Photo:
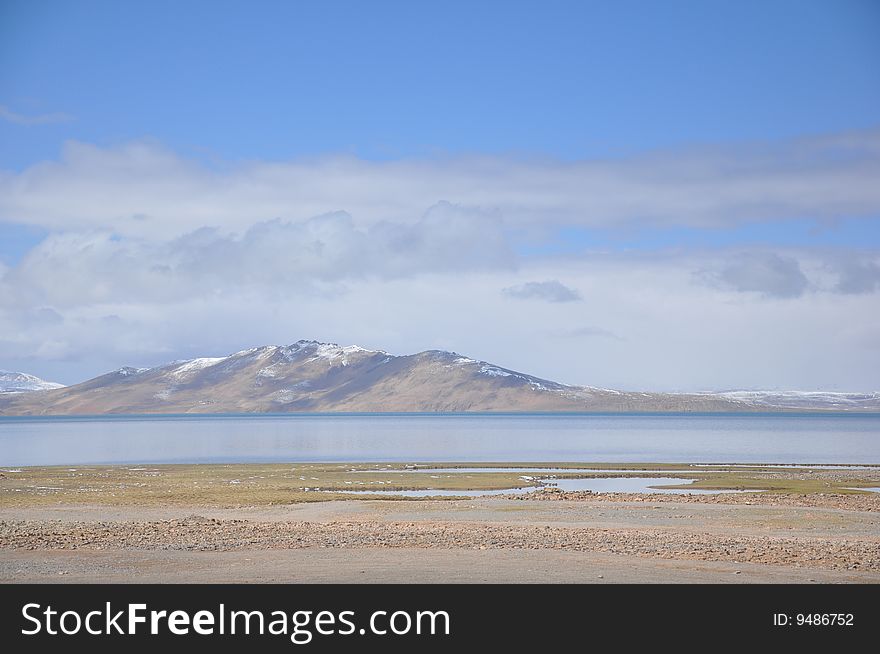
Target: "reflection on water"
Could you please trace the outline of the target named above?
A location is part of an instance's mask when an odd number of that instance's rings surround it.
[[[880,469],[879,465],[843,465],[835,464],[825,465],[803,464],[768,464],[762,467],[769,468],[779,468],[783,469],[788,468],[811,470],[847,471],[854,470],[875,470]],[[719,467],[713,464],[694,464],[695,467],[708,468]],[[755,464],[728,464],[727,467],[749,467]]]
[[[534,414],[504,415],[372,415],[250,415],[167,417],[39,418],[0,418],[0,466],[102,463],[264,462],[279,461],[436,462],[469,461],[539,462],[544,461],[789,463],[793,461],[819,463],[880,464],[880,415],[556,415]]]
[[[664,477],[621,477],[616,478],[560,479],[543,478],[536,480],[549,485],[545,487],[530,487],[501,490],[404,490],[400,491],[390,490],[373,490],[329,491],[348,494],[365,495],[419,497],[443,497],[458,496],[473,497],[517,493],[541,492],[546,488],[557,488],[564,491],[590,491],[598,493],[659,493],[682,494],[711,494],[747,491],[725,490],[721,491],[713,490],[664,488],[665,485],[683,485],[694,482],[692,480]]]
[[[431,489],[417,490],[402,490],[398,491],[380,490],[340,490],[326,491],[329,492],[356,495],[391,496],[418,497],[473,497],[519,493],[529,492],[537,489],[533,488],[525,489],[520,488],[516,489],[492,490],[435,490]]]
[[[664,486],[679,485],[686,485],[694,482],[692,480],[666,477],[621,477],[617,478],[567,479],[542,479],[560,490],[569,491],[589,490],[599,493],[615,492],[620,493],[646,493],[657,492],[677,494],[693,493],[715,493],[720,491],[710,491],[699,489],[684,489],[664,488]],[[735,491],[722,491],[726,492],[737,492]]]
[[[668,469],[659,470],[646,468],[636,469],[571,468],[547,467],[457,467],[453,468],[417,467],[398,468],[353,469],[349,472],[360,473],[410,473],[414,472],[439,474],[450,473],[454,474],[463,473],[530,473],[552,475],[569,473],[576,474],[636,474],[649,472],[676,473],[689,473],[695,471],[691,469],[680,469],[676,470]],[[699,470],[703,473],[707,470]]]

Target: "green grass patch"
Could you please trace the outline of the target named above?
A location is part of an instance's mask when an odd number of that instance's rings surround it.
[[[412,499],[382,495],[350,495],[338,491],[467,490],[497,490],[535,486],[538,482],[519,478],[526,472],[455,472],[455,468],[561,468],[553,473],[557,478],[622,476],[616,473],[603,474],[601,470],[626,470],[628,474],[643,476],[671,476],[697,480],[692,484],[684,483],[676,488],[710,490],[755,490],[779,493],[862,493],[858,488],[880,484],[880,471],[822,471],[806,476],[804,470],[769,469],[758,466],[737,469],[727,466],[695,467],[693,473],[672,473],[663,471],[690,469],[689,464],[611,463],[467,463],[419,464],[439,470],[431,472],[412,472],[405,464],[305,463],[24,467],[17,471],[0,471],[0,508],[13,507],[66,505],[161,506],[200,506],[231,507],[287,504],[342,499]],[[574,468],[591,468],[601,471],[593,474],[564,472]]]
[[[748,476],[738,471],[734,473],[709,474],[701,477],[692,483],[665,487],[701,490],[746,490],[785,494],[807,494],[826,493],[857,494],[868,493],[855,488],[876,486],[877,482],[866,481],[861,479],[852,479],[832,478],[819,476],[811,479],[796,478]]]

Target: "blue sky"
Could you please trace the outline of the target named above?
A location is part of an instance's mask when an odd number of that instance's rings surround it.
[[[17,169],[56,155],[63,139],[105,144],[150,136],[180,151],[203,157],[284,159],[330,151],[378,159],[449,152],[523,152],[578,159],[694,144],[773,139],[875,126],[880,105],[880,6],[872,0],[780,0],[633,2],[257,2],[75,2],[3,0],[0,11],[0,102],[22,115],[67,114],[71,121],[28,128],[0,121],[0,165]]]
[[[872,0],[601,2],[77,2],[0,0],[0,368],[22,369],[70,382],[118,365],[147,365],[178,357],[219,354],[260,343],[332,338],[401,352],[442,346],[571,383],[676,389],[782,386],[879,388],[880,263],[880,4]],[[729,340],[766,345],[743,362],[706,354]],[[849,329],[819,361],[813,355],[842,316]],[[359,304],[352,295],[372,299],[354,324],[341,316]],[[795,319],[812,324],[793,342],[782,327]],[[692,334],[694,314],[704,323],[704,351],[688,353],[703,338]],[[409,316],[408,306],[430,296],[431,306]],[[542,298],[531,290],[558,286],[570,289]],[[249,320],[230,318],[237,303],[252,312]],[[474,302],[493,315],[468,321]],[[744,316],[732,336],[729,306]],[[642,298],[645,287],[665,302]],[[676,321],[664,312],[679,305]],[[525,353],[523,342],[542,344]]]

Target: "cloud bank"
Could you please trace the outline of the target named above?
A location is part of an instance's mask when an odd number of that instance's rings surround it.
[[[184,158],[151,141],[108,148],[70,142],[59,160],[0,174],[0,222],[38,226],[50,234],[13,263],[0,263],[0,365],[71,383],[120,365],[152,365],[176,358],[225,354],[245,347],[310,338],[358,344],[404,353],[433,348],[450,349],[563,382],[638,389],[679,390],[742,387],[782,387],[875,390],[880,388],[880,253],[870,247],[737,245],[616,250],[582,244],[568,249],[531,252],[521,247],[523,233],[536,240],[572,227],[635,231],[685,227],[709,231],[753,223],[779,224],[806,217],[831,223],[843,216],[876,220],[880,213],[880,132],[872,131],[772,144],[667,152],[616,160],[576,162],[490,157],[372,162],[341,156],[290,162],[205,163]]]
[[[580,300],[581,296],[577,291],[566,286],[557,280],[550,280],[542,282],[529,282],[520,285],[504,288],[502,291],[506,296],[517,299],[537,299],[552,302],[571,302]]]
[[[786,298],[799,297],[805,292],[809,285],[808,279],[801,270],[799,263],[796,259],[779,255],[773,252],[749,252],[736,255],[717,270],[704,273],[708,282],[726,288],[741,292],[757,292],[767,297]]]
[[[297,222],[340,211],[348,212],[360,227],[382,222],[415,223],[440,200],[502,218],[507,226],[547,228],[554,225],[609,227],[678,225],[713,228],[771,219],[801,218],[834,219],[843,216],[878,216],[880,209],[880,130],[770,144],[664,152],[624,159],[572,162],[478,156],[424,160],[367,161],[349,157],[329,157],[289,162],[239,162],[212,166],[180,156],[148,140],[107,148],[76,142],[66,144],[60,160],[40,163],[20,172],[0,173],[0,220],[59,230],[109,230],[122,235],[169,238],[207,225],[225,231],[240,231],[257,222],[275,219]]]

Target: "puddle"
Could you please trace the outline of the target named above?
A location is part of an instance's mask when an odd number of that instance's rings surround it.
[[[540,492],[548,488],[556,488],[566,491],[592,491],[598,493],[657,493],[680,494],[707,494],[749,492],[758,491],[684,489],[665,488],[662,486],[679,485],[693,483],[693,480],[665,477],[615,477],[610,478],[562,479],[539,478],[546,486],[492,490],[437,490],[431,489],[409,490],[351,490],[329,491],[347,494],[364,495],[377,495],[415,497],[448,497],[455,496],[474,497],[494,495]]]
[[[683,474],[696,472],[692,469],[663,470],[645,469],[613,469],[579,468],[529,467],[496,467],[442,468],[419,467],[412,469],[365,469],[351,470],[352,473],[426,473],[441,474],[448,473],[452,474],[467,473],[523,473],[549,475],[572,473],[581,474],[631,474],[635,475],[649,473],[678,473]]]
[[[548,475],[569,473],[582,474],[620,474],[635,475],[648,473],[685,474],[696,472],[722,472],[726,469],[739,468],[759,468],[748,472],[752,474],[767,473],[782,469],[840,471],[880,471],[880,466],[862,465],[841,465],[775,464],[692,464],[691,468],[673,469],[621,469],[533,467],[471,467],[449,468],[422,467],[403,469],[376,468],[372,469],[352,469],[350,473],[432,473],[436,474],[485,473],[523,473]]]
[[[402,496],[407,497],[475,497],[491,495],[498,495],[531,492],[541,489],[537,488],[513,488],[511,489],[489,490],[436,490],[430,489],[394,491],[390,490],[351,490],[325,491],[354,495]]]
[[[847,490],[855,490],[866,491],[876,493],[880,493],[880,487],[864,487],[860,488],[850,488]]]
[[[625,477],[613,478],[573,479],[540,479],[551,487],[566,491],[590,490],[599,493],[658,493],[681,494],[709,494],[733,492],[742,492],[734,490],[723,490],[685,489],[663,488],[663,486],[680,485],[693,483],[694,480],[666,477]]]
[[[786,468],[810,470],[808,469],[823,470],[838,470],[842,471],[853,470],[863,470],[880,471],[880,466],[872,465],[839,465],[821,464],[817,465],[801,464],[692,464],[697,468],[746,468],[750,467],[761,468],[785,469]]]

